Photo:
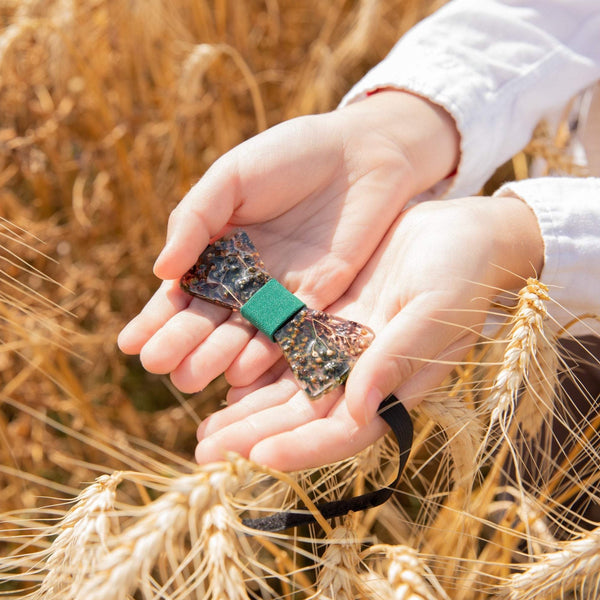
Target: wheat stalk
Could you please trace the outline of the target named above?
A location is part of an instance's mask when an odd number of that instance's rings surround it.
[[[421,403],[420,408],[424,415],[436,424],[446,433],[448,448],[454,464],[453,475],[455,486],[470,485],[474,478],[477,468],[476,455],[482,441],[482,427],[480,421],[474,417],[474,411],[464,401],[462,397],[445,397],[441,398],[436,395],[426,399]]]
[[[45,566],[46,574],[38,590],[30,596],[35,600],[119,600],[138,589],[145,597],[165,597],[170,586],[179,594],[206,586],[214,600],[247,598],[242,571],[248,561],[241,551],[235,533],[243,529],[231,497],[246,482],[251,471],[250,463],[241,459],[201,467],[193,474],[170,478],[129,471],[122,471],[100,477],[77,497],[75,504],[59,523],[47,529],[46,536],[59,535],[46,550],[36,553],[37,558],[46,557]],[[115,504],[117,486],[125,481],[134,483],[136,487],[147,485],[162,494],[151,502],[146,494],[147,503],[139,507]],[[169,562],[171,575],[164,575],[161,591],[153,573],[160,560]],[[181,575],[191,564],[193,573],[186,578]],[[23,563],[23,555],[14,559],[15,567]],[[186,539],[189,539],[190,551],[185,554]]]
[[[558,378],[559,355],[554,343],[550,342],[545,335],[537,335],[537,351],[531,359],[535,367],[528,370],[526,384],[519,399],[519,403],[516,413],[516,419],[519,424],[520,431],[529,438],[533,438],[541,432],[543,424],[547,423],[554,407]]]
[[[179,100],[185,103],[189,104],[198,99],[204,75],[220,54],[220,50],[211,44],[203,43],[195,46],[185,59],[183,63],[177,87],[177,92]]]
[[[248,529],[241,521],[240,513],[246,510],[275,512],[288,506],[296,498],[315,513],[314,504],[295,478],[232,456],[230,461],[196,467],[193,473],[169,477],[134,471],[122,471],[100,477],[77,497],[75,505],[58,523],[49,527],[37,526],[38,533],[26,537],[43,549],[19,554],[2,561],[1,570],[10,574],[29,567],[31,577],[19,577],[24,581],[34,581],[41,568],[45,574],[39,588],[25,597],[35,600],[119,600],[134,594],[142,598],[165,599],[195,597],[207,600],[246,600],[249,596],[248,585],[260,588],[263,598],[279,598],[279,589],[308,594],[314,594],[313,584],[305,575],[296,572],[295,548],[282,533],[269,540],[267,534]],[[331,534],[323,561],[303,550],[303,557],[322,567],[320,582],[324,591],[333,599],[347,590],[363,588],[357,573],[358,554],[356,537],[347,526]],[[275,585],[268,579],[274,576],[271,566],[257,556],[262,546],[280,559]],[[116,499],[117,487],[129,490],[127,503]],[[144,504],[132,503],[131,494],[136,489]],[[319,519],[327,532],[332,533],[331,527],[319,514]],[[44,549],[44,540],[56,535],[56,539]],[[152,501],[150,491],[159,496]],[[17,524],[14,518],[7,515],[10,522]],[[282,487],[289,491],[282,495]]]
[[[36,30],[40,24],[36,19],[23,19],[9,25],[9,26],[4,29],[0,35],[0,65],[3,65],[7,54],[15,42],[22,36]]]
[[[208,556],[207,565],[210,574],[211,598],[218,600],[242,600],[248,598],[242,573],[244,568],[241,559],[236,537],[232,533],[234,525],[231,521],[231,514],[223,505],[216,505],[207,511],[202,520],[202,533],[200,539],[200,544]]]

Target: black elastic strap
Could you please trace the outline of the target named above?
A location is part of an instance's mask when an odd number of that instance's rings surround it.
[[[327,520],[345,515],[352,511],[362,511],[382,504],[391,497],[399,481],[411,450],[413,435],[413,428],[410,416],[404,406],[391,394],[381,404],[379,409],[380,415],[390,427],[397,440],[399,448],[399,465],[397,475],[393,482],[387,486],[355,497],[317,504],[316,507]],[[286,511],[256,519],[244,519],[241,523],[250,528],[263,531],[275,532],[298,526],[316,523],[314,515],[309,512]]]

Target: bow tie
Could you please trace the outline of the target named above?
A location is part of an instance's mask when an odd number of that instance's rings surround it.
[[[342,384],[358,358],[374,338],[373,332],[361,324],[306,307],[304,303],[269,275],[256,249],[245,232],[239,230],[208,246],[195,264],[181,279],[181,286],[187,293],[238,312],[272,340],[278,343],[290,367],[300,386],[310,398],[316,398]]]

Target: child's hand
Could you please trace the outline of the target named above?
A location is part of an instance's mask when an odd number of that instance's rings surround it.
[[[184,392],[197,392],[223,371],[233,385],[249,384],[279,356],[276,348],[230,311],[190,298],[179,289],[177,280],[194,262],[205,246],[227,226],[243,225],[255,242],[270,273],[315,310],[330,305],[344,293],[367,262],[402,208],[413,195],[430,187],[454,168],[458,154],[458,136],[451,118],[441,109],[409,93],[386,91],[332,113],[300,118],[281,124],[245,142],[218,160],[171,214],[166,245],[156,262],[155,273],[166,280],[143,310],[121,333],[118,344],[125,353],[140,353],[144,368],[157,373],[170,373],[174,384]]]
[[[207,418],[198,429],[197,461],[206,462],[220,458],[225,450],[233,450],[258,462],[284,470],[295,470],[329,463],[352,455],[367,446],[384,433],[386,427],[382,419],[374,417],[379,402],[393,391],[408,409],[414,407],[426,392],[437,386],[474,343],[483,324],[492,298],[501,290],[521,288],[524,278],[540,273],[543,262],[543,245],[536,218],[528,206],[516,198],[498,197],[424,203],[404,212],[353,284],[340,300],[325,310],[371,326],[377,333],[376,339],[358,361],[347,382],[344,396],[342,389],[313,401],[299,391],[289,371],[280,376],[283,366],[279,363],[247,389],[231,389],[228,400],[231,405]]]

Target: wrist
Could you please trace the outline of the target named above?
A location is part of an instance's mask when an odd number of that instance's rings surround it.
[[[514,195],[506,195],[485,199],[492,202],[491,219],[494,230],[495,260],[497,265],[502,267],[500,287],[504,289],[515,289],[520,288],[528,277],[540,277],[544,263],[544,244],[538,220],[533,210],[521,199]]]
[[[362,131],[375,132],[383,135],[394,143],[405,159],[411,182],[411,195],[415,195],[424,191],[455,172],[460,158],[460,136],[454,119],[444,108],[416,94],[395,88],[383,88],[340,110],[358,114]]]

